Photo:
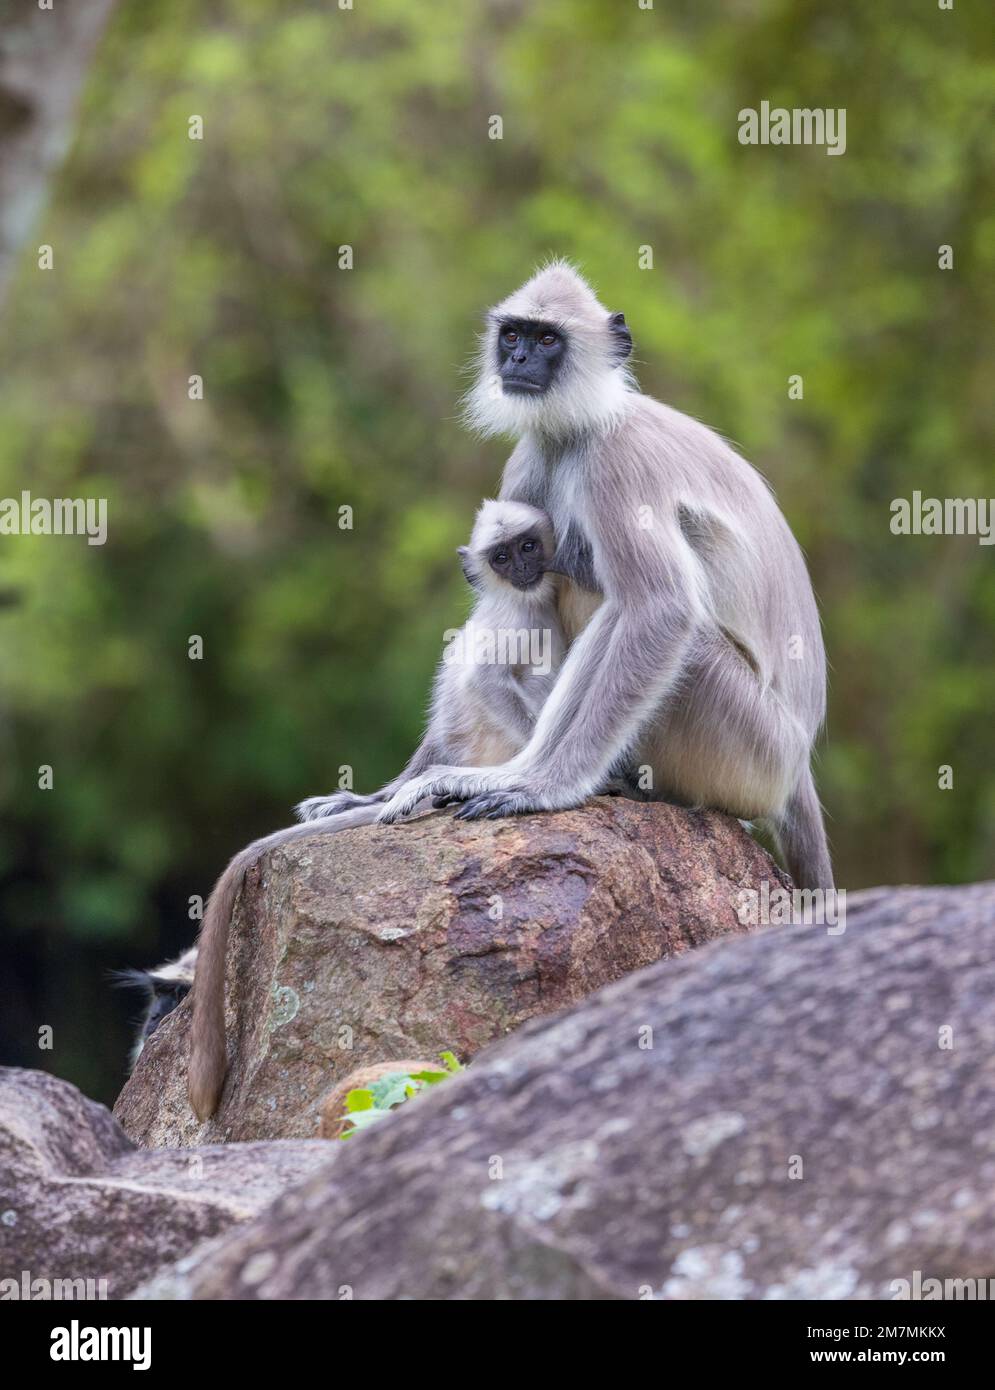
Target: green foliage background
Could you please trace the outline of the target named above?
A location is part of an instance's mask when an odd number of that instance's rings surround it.
[[[353,10],[295,0],[123,0],[93,69],[72,150],[5,312],[0,381],[0,493],[109,497],[110,540],[100,549],[71,538],[0,540],[0,782],[8,826],[0,851],[11,1033],[31,1039],[38,1020],[56,1024],[60,1071],[105,1097],[121,1078],[122,1024],[107,1018],[103,964],[150,963],[192,936],[186,905],[248,838],[286,822],[294,800],[332,787],[344,762],[364,788],[393,774],[416,742],[441,632],[466,610],[455,554],[480,496],[496,489],[504,451],[461,430],[456,405],[481,308],[514,287],[549,252],[574,257],[633,328],[642,387],[730,436],[771,481],[811,563],[832,663],[830,719],[819,771],[841,883],[968,880],[991,872],[995,854],[993,549],[970,538],[892,537],[888,503],[908,495],[991,496],[995,239],[991,141],[994,87],[990,6],[961,0],[947,13],[930,0],[660,0],[648,11],[635,0],[354,0]],[[846,107],[848,150],[741,147],[736,113],[759,104]],[[54,245],[55,270],[36,269],[38,242]],[[54,791],[37,790],[39,764],[55,767]],[[187,660],[189,635],[203,635],[205,660]],[[787,399],[790,374],[804,375],[804,401]],[[937,247],[952,244],[956,268],[938,270]],[[204,117],[204,141],[187,139],[189,115]],[[939,765],[954,767],[954,790],[937,790]],[[204,402],[186,398],[192,373],[205,380]],[[338,529],[339,506],[354,508],[355,530]],[[642,245],[653,246],[655,269],[637,268]],[[498,113],[505,138],[488,140],[488,117]],[[355,269],[339,269],[341,245],[354,247]]]

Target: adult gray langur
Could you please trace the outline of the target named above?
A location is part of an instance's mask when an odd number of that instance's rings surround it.
[[[571,807],[584,801],[619,761],[651,768],[654,794],[768,823],[798,887],[830,889],[834,879],[810,763],[813,744],[825,716],[826,663],[817,608],[802,554],[767,484],[755,470],[710,428],[639,392],[626,364],[633,343],[623,315],[606,310],[584,279],[568,264],[554,261],[488,313],[477,380],[467,400],[468,421],[479,433],[510,435],[519,440],[505,467],[500,497],[540,507],[549,514],[558,541],[555,568],[564,575],[558,604],[567,635],[575,639],[527,744],[499,767],[429,767],[395,792],[380,816],[390,822],[432,797],[437,804],[462,800],[458,816],[469,818]]]
[[[532,506],[509,499],[482,503],[468,546],[459,548],[464,572],[476,595],[472,613],[464,628],[452,631],[435,676],[429,719],[423,740],[402,775],[373,795],[360,796],[345,792],[309,801],[297,810],[308,820],[255,841],[232,858],[218,880],[207,903],[198,943],[188,1087],[189,1100],[199,1119],[205,1120],[216,1110],[227,1069],[224,1011],[225,963],[229,923],[247,871],[265,853],[296,839],[338,832],[377,821],[381,807],[397,789],[435,763],[503,763],[528,742],[563,659],[565,647],[556,601],[558,578],[551,571],[555,542],[547,515]]]

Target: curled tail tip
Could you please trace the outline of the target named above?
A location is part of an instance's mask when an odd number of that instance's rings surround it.
[[[211,1078],[200,1077],[192,1074],[188,1079],[188,1100],[198,1120],[203,1123],[210,1119],[217,1110],[220,1094],[220,1083]]]
[[[227,1072],[227,1058],[223,1034],[219,1037],[210,1038],[204,1043],[198,1043],[195,1030],[195,1036],[188,1065],[187,1082],[187,1093],[190,1104],[199,1121],[204,1122],[211,1118],[218,1108],[221,1094]]]

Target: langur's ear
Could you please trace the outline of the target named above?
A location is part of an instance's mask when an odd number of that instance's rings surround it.
[[[631,354],[633,345],[631,334],[625,322],[624,314],[619,311],[610,315],[608,322],[613,342],[613,351],[616,362],[622,362]]]
[[[466,545],[457,547],[457,553],[459,557],[463,574],[468,584],[478,592],[481,588],[481,583],[474,566],[469,563],[470,550]]]

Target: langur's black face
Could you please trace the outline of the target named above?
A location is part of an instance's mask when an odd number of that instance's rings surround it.
[[[504,394],[541,396],[552,386],[566,353],[566,344],[563,334],[552,325],[528,320],[506,320],[499,325],[498,338],[498,370]]]
[[[540,582],[546,571],[545,559],[541,537],[535,532],[527,532],[495,547],[488,553],[488,563],[496,575],[517,589],[528,590]]]

